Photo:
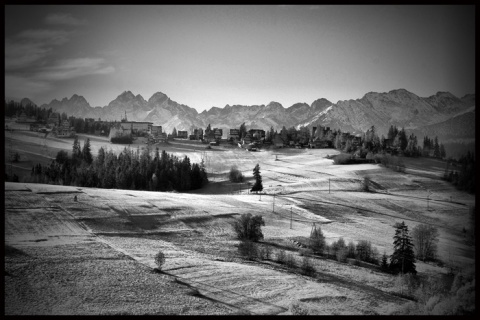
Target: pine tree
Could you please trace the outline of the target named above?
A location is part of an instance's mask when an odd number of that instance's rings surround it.
[[[82,157],[81,146],[79,141],[78,140],[77,136],[75,136],[73,145],[72,154],[72,161],[75,166],[79,161],[80,161]]]
[[[438,139],[436,135],[434,142],[434,156],[435,158],[439,158],[441,157],[440,148],[438,141]]]
[[[175,127],[174,128],[172,132],[172,137],[175,137],[173,138],[177,137],[177,131]]]
[[[258,163],[257,164],[253,170],[253,175],[255,179],[255,183],[252,188],[251,190],[252,192],[254,191],[256,192],[261,191],[263,190],[262,179],[260,172],[260,167]]]
[[[82,158],[87,164],[91,164],[93,162],[93,158],[91,153],[90,140],[88,137],[84,144],[82,152]]]
[[[382,256],[381,264],[381,268],[383,271],[387,271],[388,269],[388,257],[385,251],[384,252]]]
[[[310,247],[314,252],[322,254],[325,247],[325,237],[322,232],[320,227],[317,228],[316,225],[315,227],[312,231],[310,237]]]
[[[416,274],[415,259],[413,248],[413,244],[411,238],[408,233],[408,228],[403,221],[402,223],[396,223],[395,226],[396,229],[394,239],[394,251],[390,258],[390,269],[396,273],[400,272],[403,274],[407,273],[411,273]]]

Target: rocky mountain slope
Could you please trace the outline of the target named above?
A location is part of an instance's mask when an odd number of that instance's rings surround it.
[[[475,100],[474,94],[459,98],[447,92],[439,92],[435,95],[425,98],[420,97],[404,89],[399,89],[384,93],[369,92],[359,99],[353,100],[343,100],[333,103],[323,98],[316,100],[311,104],[297,103],[287,108],[273,101],[266,105],[227,105],[223,108],[213,107],[200,113],[195,109],[171,100],[166,94],[159,92],[155,93],[147,101],[140,95],[135,95],[129,91],[125,91],[105,107],[92,108],[82,96],[74,95],[69,99],[65,98],[61,101],[56,100],[41,106],[78,117],[88,117],[120,121],[126,114],[129,121],[150,121],[157,125],[162,125],[165,131],[171,132],[174,127],[178,130],[191,130],[196,127],[204,128],[209,125],[225,129],[236,128],[245,122],[247,128],[255,128],[268,129],[273,126],[277,131],[283,127],[320,125],[355,133],[366,131],[373,125],[380,134],[386,134],[391,124],[418,132],[433,132],[436,124],[443,130],[444,137],[448,138],[449,134],[458,135],[458,130],[463,130],[462,136],[474,138],[474,122],[464,123],[474,118]],[[473,116],[469,116],[464,112],[473,112]],[[448,121],[448,126],[440,124]],[[466,115],[458,118],[462,113]]]

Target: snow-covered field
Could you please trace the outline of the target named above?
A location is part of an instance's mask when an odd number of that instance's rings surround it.
[[[146,313],[207,314],[212,313],[290,314],[290,305],[295,302],[317,314],[386,314],[407,301],[395,294],[394,277],[374,270],[323,259],[312,259],[317,271],[315,279],[290,271],[273,261],[254,262],[242,260],[237,253],[237,244],[231,226],[232,221],[242,213],[261,214],[265,220],[263,245],[272,246],[274,256],[281,247],[290,252],[300,266],[302,258],[291,240],[308,237],[314,223],[321,227],[329,243],[342,237],[347,241],[369,240],[382,253],[391,254],[395,223],[405,221],[410,230],[420,222],[436,225],[440,231],[439,256],[441,260],[460,267],[474,264],[474,248],[466,244],[462,231],[463,227],[468,228],[468,208],[476,203],[474,196],[457,191],[450,185],[434,177],[422,174],[422,167],[416,164],[414,172],[403,174],[372,164],[339,166],[324,157],[338,153],[331,149],[298,150],[294,149],[255,152],[219,147],[207,151],[203,145],[185,141],[176,141],[165,147],[166,151],[189,156],[193,163],[205,158],[211,184],[200,191],[185,193],[168,193],[69,187],[22,183],[5,183],[5,238],[7,246],[23,251],[35,259],[27,259],[21,254],[10,254],[6,262],[6,302],[8,314],[32,313],[37,314]],[[109,274],[103,277],[122,277],[125,268],[155,268],[154,256],[160,249],[166,254],[165,275],[139,271],[140,281],[176,282],[163,288],[147,285],[148,296],[128,303],[133,309],[109,302],[102,308],[79,308],[80,301],[109,301],[107,289],[131,290],[127,282],[112,283],[106,279],[105,290],[89,288],[87,294],[84,282],[91,281],[91,275],[99,272],[92,263],[76,264],[83,269],[81,275],[75,267],[66,268],[69,259],[83,259],[74,250],[86,251],[97,259],[106,251],[105,259],[116,251],[134,260],[124,260],[121,268],[102,260],[102,268],[108,268]],[[230,165],[236,165],[251,183],[253,168],[258,162],[263,179],[264,195],[250,194],[245,190],[249,185],[233,186],[225,180]],[[41,295],[41,283],[48,273],[42,267],[58,271],[50,279],[53,284],[61,282],[63,287],[49,287],[48,293]],[[448,268],[417,262],[417,270],[421,273],[446,273]],[[100,138],[91,140],[93,152],[105,144],[121,152],[124,146],[111,145]],[[361,192],[361,183],[366,175],[372,179],[375,193]],[[76,289],[72,292],[64,282],[70,273],[75,273]],[[185,304],[185,308],[165,308],[173,297]],[[76,308],[69,308],[65,289],[75,296]],[[43,302],[52,299],[58,303],[56,308],[38,308]],[[32,143],[41,143],[40,138],[24,133]],[[135,272],[128,271],[128,282],[135,281]],[[62,253],[62,259],[53,257],[56,248]],[[187,295],[194,289],[198,290],[200,297]],[[68,143],[60,140],[57,147],[61,148]],[[155,297],[166,304],[152,302]],[[22,282],[28,276],[28,285]],[[119,292],[113,299],[123,296]]]

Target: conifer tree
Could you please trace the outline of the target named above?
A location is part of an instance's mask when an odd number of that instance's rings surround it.
[[[256,192],[261,191],[263,190],[262,179],[260,172],[260,167],[258,163],[257,164],[253,170],[253,175],[255,179],[255,183],[252,188],[251,190],[252,192],[254,191]]]
[[[88,137],[84,144],[82,152],[82,158],[87,164],[91,164],[93,162],[93,158],[91,153],[90,140]]]
[[[400,272],[403,274],[407,273],[411,273],[416,274],[415,259],[413,248],[413,244],[408,232],[408,228],[403,221],[402,223],[396,223],[394,227],[396,228],[394,239],[394,251],[390,258],[390,269],[396,273]]]
[[[387,260],[388,258],[386,253],[385,250],[382,256],[381,263],[381,268],[383,271],[387,271],[388,269],[388,260]]]
[[[73,145],[72,154],[72,161],[74,165],[78,163],[81,159],[82,157],[81,146],[79,141],[78,140],[77,136],[75,136]]]
[[[325,247],[325,237],[322,232],[320,227],[317,228],[316,225],[315,227],[312,231],[310,237],[310,247],[314,252],[322,254]]]

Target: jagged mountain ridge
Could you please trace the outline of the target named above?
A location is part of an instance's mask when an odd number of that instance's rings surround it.
[[[125,91],[103,108],[98,107],[92,108],[82,96],[74,95],[69,99],[65,98],[61,101],[55,100],[41,106],[78,117],[87,117],[118,121],[127,115],[128,120],[152,122],[156,125],[162,125],[165,131],[171,132],[174,127],[178,130],[190,130],[195,127],[204,128],[208,125],[225,129],[236,128],[245,122],[246,127],[268,129],[273,126],[277,131],[283,127],[320,125],[351,132],[364,132],[373,125],[380,134],[386,133],[391,124],[412,130],[446,121],[474,106],[476,95],[472,94],[459,98],[447,92],[439,92],[435,95],[426,98],[422,98],[404,89],[398,89],[385,93],[369,92],[359,99],[339,101],[335,104],[323,98],[316,100],[310,105],[306,103],[297,103],[287,108],[273,101],[266,105],[227,105],[223,108],[213,107],[200,113],[193,108],[173,101],[165,93],[157,92],[147,101],[140,95],[135,95],[129,91]],[[449,127],[455,128],[454,124]]]

